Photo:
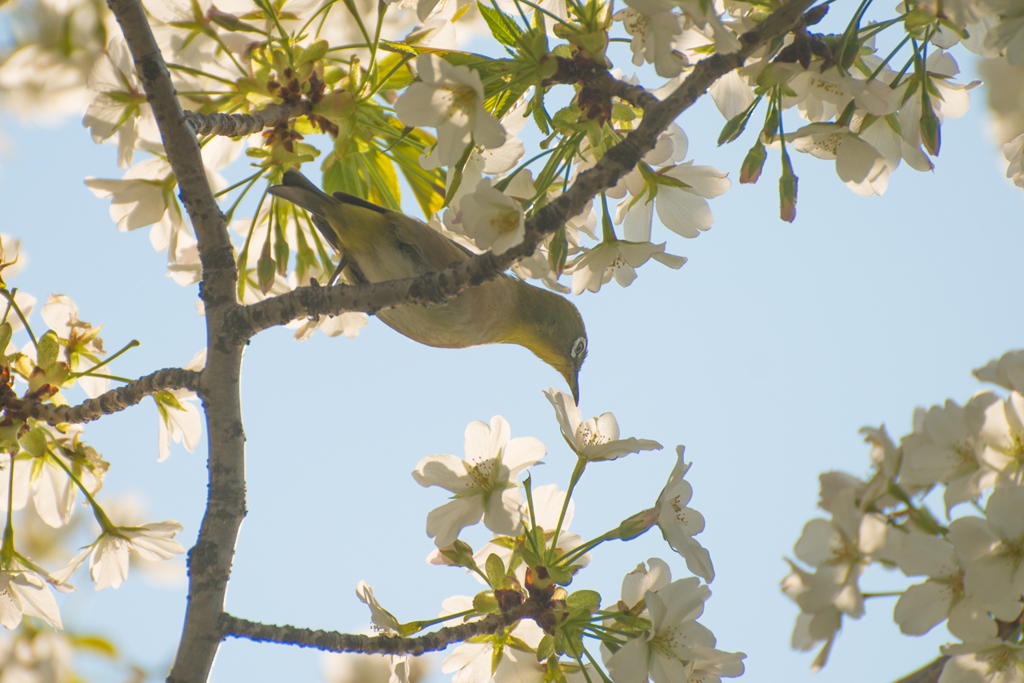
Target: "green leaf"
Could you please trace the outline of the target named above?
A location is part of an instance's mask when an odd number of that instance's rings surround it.
[[[88,636],[71,636],[70,640],[77,647],[91,651],[93,653],[102,655],[113,658],[117,657],[118,651],[115,645],[102,637],[90,635]]]
[[[321,39],[308,46],[301,52],[296,60],[296,66],[300,66],[308,62],[314,62],[323,58],[326,54],[329,48],[329,42]]]
[[[931,25],[935,20],[935,16],[926,10],[919,8],[915,8],[904,15],[903,21],[906,32],[916,35],[921,29]]]
[[[338,158],[337,154],[331,154],[325,161],[325,166],[323,170],[323,192],[330,194],[339,190],[358,197],[364,188],[356,187],[353,173],[343,158]],[[328,167],[326,163],[331,159],[335,160]]]
[[[461,183],[464,169],[467,162],[473,149],[472,144],[467,144],[460,158],[454,166],[454,173],[451,174],[452,179],[449,185],[446,197],[446,205],[448,197],[454,197]]]
[[[369,201],[396,210],[401,210],[401,192],[396,171],[391,160],[375,147],[370,147],[367,151],[357,157],[363,174],[369,187],[369,191],[365,197]]]
[[[591,613],[599,609],[601,601],[600,594],[592,590],[581,590],[571,594],[567,597],[566,604],[572,612],[584,611]]]
[[[537,657],[538,661],[543,661],[555,653],[554,650],[554,640],[552,636],[545,633],[537,647]]]
[[[495,614],[500,612],[500,606],[496,599],[493,591],[489,590],[477,594],[473,599],[473,608],[480,613],[485,614]]]
[[[49,330],[39,341],[38,346],[38,366],[44,370],[52,366],[56,362],[60,349],[59,342],[56,334],[53,330]]]
[[[23,450],[24,450],[34,457],[39,458],[44,457],[46,450],[46,438],[39,427],[29,431],[20,437],[20,444]]]
[[[637,114],[633,107],[614,101],[612,109],[612,118],[617,121],[633,121],[637,119]]]
[[[185,408],[175,396],[169,391],[165,390],[154,393],[152,396],[159,406],[166,407],[181,411],[185,411]]]
[[[378,47],[383,50],[400,54],[412,56],[418,56],[421,52],[425,51],[405,44],[386,40],[379,40]]]
[[[378,60],[379,71],[383,74],[390,74],[385,82],[378,88],[382,91],[399,90],[403,89],[413,82],[413,76],[409,68],[399,66],[409,60],[408,56],[404,54],[389,54]]]
[[[485,99],[485,106],[494,116],[500,120],[515,106],[519,99],[528,89],[530,84],[522,80],[517,80],[510,84],[506,87],[501,89],[494,95]]]
[[[504,564],[498,555],[491,553],[488,557],[485,563],[485,574],[490,585],[494,588],[504,588],[506,581],[506,574]]]
[[[925,148],[931,156],[938,156],[941,145],[941,126],[938,118],[929,106],[928,111],[922,116],[919,122],[922,142]]]
[[[5,352],[11,340],[13,331],[11,324],[5,321],[0,327],[0,354]]]
[[[547,120],[548,116],[544,108],[543,99],[542,88],[538,88],[530,105],[535,123],[543,135],[547,135],[550,131]]]
[[[635,631],[641,631],[649,629],[652,625],[650,620],[620,612],[614,615],[615,621]]]
[[[414,128],[406,138],[392,147],[392,159],[398,166],[403,176],[407,181],[425,216],[430,216],[443,208],[445,196],[445,180],[440,169],[427,170],[422,168],[419,159],[422,147],[428,146],[436,141],[430,134]]]
[[[658,185],[663,185],[680,189],[692,189],[692,186],[684,182],[666,174],[654,174],[654,177]]]
[[[489,7],[478,1],[477,5],[491,32],[495,39],[504,45],[509,46],[515,46],[518,38],[522,37],[523,31],[510,16],[498,9]]]
[[[744,131],[746,124],[749,119],[749,111],[746,110],[730,119],[723,128],[717,143],[720,146],[727,142],[731,142],[737,138]]]
[[[575,659],[578,659],[582,657],[584,650],[582,639],[582,629],[573,629],[565,628],[561,630],[563,635],[562,648],[566,655]]]
[[[559,585],[565,586],[571,583],[573,572],[568,568],[558,565],[550,565],[548,569],[550,579]]]

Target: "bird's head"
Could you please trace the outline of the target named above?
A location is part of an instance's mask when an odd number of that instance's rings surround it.
[[[565,298],[546,290],[522,283],[517,289],[519,295],[510,336],[506,341],[519,344],[529,349],[536,355],[557,370],[565,379],[577,404],[579,400],[579,371],[587,354],[588,340],[584,322],[577,308]]]

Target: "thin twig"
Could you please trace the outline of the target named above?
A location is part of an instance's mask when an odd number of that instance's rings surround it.
[[[134,381],[125,386],[108,391],[95,398],[89,399],[76,406],[58,405],[27,399],[18,398],[9,387],[0,383],[0,407],[4,408],[6,416],[34,418],[53,425],[86,423],[106,415],[115,413],[139,403],[146,397],[167,389],[185,389],[199,391],[201,373],[177,368],[169,368],[158,371]]]
[[[530,616],[536,609],[530,600],[504,614],[494,614],[477,621],[442,628],[435,632],[417,637],[405,638],[395,635],[370,636],[265,624],[254,622],[225,613],[222,618],[223,635],[261,642],[272,642],[335,652],[352,652],[374,654],[412,655],[417,656],[427,652],[444,650],[451,643],[462,642],[473,636],[492,634]]]
[[[312,105],[307,99],[290,106],[279,104],[271,104],[249,114],[203,113],[192,111],[184,111],[184,117],[186,122],[192,129],[196,135],[219,135],[231,137],[247,136],[284,123],[291,119],[308,114],[312,111]]]

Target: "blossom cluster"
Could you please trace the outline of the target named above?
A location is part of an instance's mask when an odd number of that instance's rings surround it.
[[[501,416],[468,425],[465,434],[465,459],[443,453],[422,458],[412,475],[422,486],[438,486],[452,493],[451,500],[427,515],[426,530],[438,548],[427,558],[431,564],[464,568],[486,587],[474,596],[456,596],[443,601],[439,619],[403,624],[379,604],[365,581],[357,586],[357,595],[370,609],[375,628],[386,634],[409,635],[430,624],[458,619],[468,624],[492,614],[529,607],[529,615],[494,634],[477,636],[455,647],[440,667],[458,683],[564,680],[576,683],[609,678],[616,683],[711,681],[742,675],[744,654],[717,650],[715,636],[699,622],[715,574],[709,553],[693,537],[704,530],[703,516],[688,506],[693,490],[684,477],[691,465],[684,462],[682,446],[677,448],[677,463],[654,506],[624,520],[619,526],[589,541],[568,530],[574,515],[572,494],[589,465],[662,448],[655,440],[620,437],[617,419],[609,412],[585,421],[570,395],[550,388],[545,394],[552,405],[566,444],[578,460],[567,491],[554,484],[534,486],[530,475],[521,485],[519,479],[546,456],[546,447],[534,437],[511,438],[510,426]],[[668,562],[652,557],[624,577],[619,601],[603,608],[601,596],[593,590],[567,590],[606,542],[629,541],[656,526],[695,576],[673,580]],[[492,534],[491,540],[475,551],[462,537],[464,530],[481,522]],[[391,680],[408,682],[412,666],[408,656],[389,656]]]
[[[707,54],[734,54],[764,17],[765,4],[725,0],[626,0],[624,9],[600,0],[500,0],[489,5],[449,0],[244,1],[147,0],[146,9],[182,105],[199,113],[258,113],[276,104],[295,114],[287,121],[245,137],[202,136],[204,170],[228,217],[239,271],[238,300],[248,304],[330,276],[337,260],[307,213],[260,191],[288,170],[319,161],[326,192],[342,191],[399,211],[406,187],[429,226],[472,252],[504,253],[522,242],[529,217],[559,196],[633,132],[645,115],[643,97],[621,98],[579,76],[583,71],[612,77],[618,91],[665,99]],[[718,651],[713,634],[698,623],[715,574],[709,553],[694,539],[705,523],[691,507],[683,453],[656,503],[595,540],[571,534],[572,492],[589,464],[660,448],[655,441],[622,438],[610,412],[585,421],[566,393],[547,392],[567,444],[580,463],[567,489],[519,484],[519,477],[546,454],[538,440],[512,437],[502,417],[466,428],[466,459],[434,454],[418,464],[415,479],[451,491],[454,499],[427,515],[427,531],[438,547],[430,561],[467,568],[488,586],[481,594],[446,602],[442,618],[471,620],[529,603],[537,615],[503,631],[459,646],[443,665],[459,681],[593,679],[601,666],[615,682],[709,680],[742,674],[742,654]],[[944,620],[962,643],[950,647],[943,683],[970,680],[971,671],[1021,670],[1022,448],[1024,437],[1024,359],[1011,354],[977,373],[1007,390],[923,411],[897,447],[882,429],[866,429],[876,473],[866,481],[834,472],[822,477],[822,508],[832,516],[808,523],[783,589],[801,606],[793,643],[804,650],[824,642],[814,666],[823,666],[844,617],[858,618],[865,609],[859,579],[873,562],[928,578],[903,592],[895,616],[904,633],[923,633]],[[741,184],[758,181],[771,149],[779,151],[781,216],[795,218],[798,180],[790,150],[834,163],[839,179],[859,195],[882,195],[899,165],[930,171],[940,151],[942,124],[965,114],[974,83],[958,80],[957,46],[1016,66],[1024,62],[1024,21],[1014,0],[903,0],[888,17],[868,24],[860,11],[838,33],[815,33],[829,6],[812,9],[793,33],[756,51],[708,91],[726,122],[719,142],[737,141],[749,127],[755,139],[737,175]],[[121,232],[149,228],[151,245],[166,254],[168,275],[184,287],[202,280],[198,246],[131,56],[103,4],[94,0],[22,0],[15,47],[0,61],[0,91],[26,107],[41,104],[80,114],[94,142],[116,145],[121,178],[86,178]],[[694,161],[683,129],[671,123],[637,165],[514,266],[515,273],[566,293],[598,292],[613,280],[627,287],[651,260],[678,270],[686,261],[657,236],[654,216],[672,237],[696,238],[715,223],[709,202],[732,188],[727,172]],[[67,526],[80,491],[101,530],[63,569],[50,573],[19,551],[9,523],[0,550],[0,621],[10,629],[26,614],[62,626],[51,587],[60,590],[87,558],[97,589],[125,581],[131,555],[163,560],[181,552],[178,523],[115,524],[95,499],[109,466],[75,428],[26,419],[0,427],[8,518],[30,500],[46,525]],[[12,294],[0,329],[7,383],[32,400],[58,404],[75,383],[91,397],[108,390],[101,330],[83,321],[70,297],[52,296],[41,312],[51,331],[37,338],[26,322],[33,300]],[[601,544],[633,539],[656,525],[695,576],[673,580],[666,562],[652,557],[624,578],[621,599],[611,608],[594,591],[566,589]],[[199,416],[189,392],[156,395],[161,420],[160,459],[168,457],[171,440],[195,447]],[[368,321],[362,313],[294,322],[300,340],[316,332],[354,337]],[[1003,142],[1009,179],[1024,188],[1024,130]],[[633,66],[653,65],[656,83],[614,70],[615,41],[628,41]],[[508,53],[501,59],[464,52],[469,37],[488,32]],[[405,635],[408,630],[359,587],[380,629]],[[495,537],[476,552],[459,535],[480,521]],[[252,174],[231,187],[219,173],[245,155]],[[948,526],[927,510],[924,498],[941,487]],[[951,517],[960,504],[984,501],[984,517]],[[543,140],[530,152],[520,135],[529,123]],[[404,680],[409,662],[393,657],[393,676]],[[19,350],[10,341],[22,328],[32,338]],[[600,659],[585,648],[590,638],[600,643]]]
[[[58,604],[51,589],[66,593],[75,589],[69,582],[76,569],[87,560],[96,590],[119,586],[128,576],[129,560],[167,560],[185,551],[173,537],[183,529],[178,522],[141,523],[134,512],[110,504],[106,511],[96,499],[111,466],[84,438],[81,425],[48,423],[8,411],[0,425],[0,510],[7,516],[0,549],[0,625],[14,630],[26,615],[40,619],[58,630],[63,627]],[[109,387],[108,363],[135,345],[136,341],[106,358],[101,328],[83,320],[74,301],[66,295],[51,295],[39,311],[49,330],[39,335],[29,320],[36,303],[35,298],[20,292],[13,294],[1,280],[0,293],[6,301],[4,317],[0,322],[1,374],[4,394],[55,406],[67,405],[66,393],[77,385],[88,398],[100,397]],[[161,392],[154,396],[160,413],[159,459],[167,457],[171,440],[183,442],[190,452],[197,443],[200,425],[194,394],[183,390]],[[50,552],[56,541],[66,540],[77,520],[74,514],[80,495],[100,526],[99,534],[58,571],[44,569],[34,551]],[[7,279],[16,273],[19,243],[0,235],[0,268]],[[39,522],[36,528],[13,525],[15,511],[30,511]],[[39,661],[47,661],[46,651],[62,656],[58,640],[41,639]],[[15,333],[28,338],[20,349],[14,343]],[[52,536],[41,544],[34,539],[48,534]],[[115,525],[110,514],[121,521]]]
[[[617,11],[599,0],[548,0],[539,4],[505,0],[492,7],[433,0],[392,2],[378,13],[369,1],[342,3],[291,0],[271,6],[240,0],[219,3],[158,0],[146,5],[184,106],[206,112],[253,112],[278,103],[304,113],[262,133],[234,139],[208,135],[203,141],[203,161],[215,192],[235,195],[226,211],[231,219],[259,181],[279,182],[282,172],[321,159],[326,191],[341,190],[394,209],[402,205],[400,177],[408,185],[428,224],[472,251],[501,253],[523,240],[525,219],[556,197],[635,127],[644,110],[572,79],[582,64],[602,69],[660,99],[671,93],[705,54],[736,52],[740,35],[761,21],[761,6],[734,0],[631,0]],[[957,82],[956,46],[1012,65],[1024,62],[1024,29],[1009,0],[966,0],[954,4],[906,0],[891,17],[867,23],[859,13],[840,33],[814,33],[827,7],[808,12],[802,29],[750,56],[743,67],[719,80],[709,91],[726,122],[719,142],[736,141],[749,126],[759,130],[739,173],[740,183],[757,182],[773,147],[783,162],[780,192],[783,218],[795,217],[798,180],[790,149],[835,163],[839,178],[859,195],[881,195],[901,162],[919,171],[932,169],[940,148],[942,123],[965,114],[974,83]],[[47,83],[68,84],[68,111],[78,107],[95,141],[117,144],[121,179],[88,178],[88,188],[111,201],[110,215],[121,231],[149,227],[153,248],[167,253],[169,276],[187,286],[201,279],[198,252],[148,105],[123,40],[113,37],[108,13],[88,0],[38,3],[37,33],[27,32],[0,67],[0,90],[21,95],[41,88],[39,63],[46,63]],[[674,123],[634,169],[514,267],[516,273],[563,292],[596,292],[612,280],[627,287],[650,260],[678,269],[687,261],[654,236],[654,217],[671,232],[690,239],[709,229],[714,220],[708,200],[727,192],[732,182],[720,169],[687,160],[688,138]],[[253,215],[234,219],[241,302],[254,302],[332,273],[334,258],[304,211],[263,197]],[[73,36],[75,60],[49,55],[59,47],[44,41],[45,27],[63,12],[104,29]],[[293,323],[301,340],[320,329],[331,335],[356,336],[367,320],[361,313]],[[649,85],[612,68],[614,36],[626,35],[634,65],[652,64],[660,81]],[[459,51],[479,33],[489,33],[509,54],[502,60]],[[1010,178],[1021,186],[1022,129],[1002,141]],[[230,189],[218,173],[244,153],[253,162],[254,174]],[[545,138],[537,154],[529,153],[519,134],[531,122]],[[326,133],[332,145],[327,150],[304,140],[311,133]],[[549,110],[558,88],[566,89],[568,105]],[[882,58],[874,46],[886,41],[899,46]],[[750,126],[761,107],[764,125]]]
[[[783,581],[783,590],[801,609],[793,636],[793,646],[804,651],[823,642],[813,667],[823,667],[845,616],[856,619],[864,614],[864,598],[858,581],[874,562],[923,581],[909,585],[895,602],[894,619],[903,633],[920,636],[944,621],[949,632],[962,642],[942,648],[949,657],[939,681],[952,683],[982,680],[1020,681],[1024,675],[1024,644],[1021,640],[1024,597],[1024,351],[1013,351],[973,372],[979,380],[999,386],[1007,393],[979,391],[962,406],[953,401],[914,411],[913,432],[900,437],[898,447],[883,427],[861,429],[871,447],[872,475],[864,480],[839,471],[822,474],[820,507],[832,516],[808,521],[793,552],[812,572],[791,561],[792,571]],[[938,501],[939,490],[944,514],[933,514],[928,504]],[[981,515],[961,514],[967,502]]]

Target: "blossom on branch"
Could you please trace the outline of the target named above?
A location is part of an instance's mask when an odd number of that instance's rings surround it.
[[[544,394],[552,404],[564,438],[572,450],[581,458],[588,461],[607,460],[614,460],[629,454],[647,450],[660,450],[663,446],[656,441],[631,437],[627,439],[619,439],[619,428],[613,413],[607,412],[584,422],[581,417],[581,413],[571,396],[562,391],[549,388]]]
[[[136,552],[145,560],[165,560],[184,552],[184,548],[172,538],[183,529],[182,525],[174,521],[157,522],[134,527],[114,527],[104,532],[91,544],[87,546],[62,569],[52,575],[56,583],[66,583],[88,556],[90,572],[98,590],[108,587],[118,588],[128,575],[129,553]]]
[[[46,304],[42,307],[41,314],[44,320],[55,333],[64,349],[63,358],[72,372],[86,372],[100,362],[99,355],[104,355],[103,340],[99,336],[103,326],[93,328],[90,323],[80,320],[75,302],[68,295],[50,295]],[[86,375],[76,379],[89,398],[94,398],[105,392],[109,386],[109,380],[102,377],[94,377]]]
[[[646,61],[654,65],[658,75],[665,78],[670,78],[678,75],[685,64],[684,58],[675,50],[675,43],[682,33],[682,16],[674,11],[676,5],[668,0],[626,0],[627,7],[613,14],[613,20],[622,22],[625,30],[632,38],[630,46],[633,54],[633,65],[640,66]]]
[[[572,290],[575,295],[585,291],[598,292],[602,285],[606,284],[614,278],[620,286],[626,287],[636,279],[636,269],[643,265],[651,258],[673,269],[680,269],[686,262],[687,258],[665,253],[665,243],[658,245],[647,242],[631,242],[617,240],[609,242],[603,242],[592,248],[586,250],[565,267],[572,275]]]
[[[678,445],[676,450],[678,459],[666,485],[659,496],[656,507],[658,513],[657,523],[665,539],[673,549],[683,557],[689,570],[709,583],[714,580],[714,569],[709,553],[699,542],[692,538],[704,530],[705,522],[700,512],[687,506],[693,494],[692,487],[684,478],[692,463],[686,464],[683,457],[684,447]]]
[[[948,516],[953,507],[962,502],[976,499],[994,485],[997,475],[1006,463],[994,459],[990,453],[986,453],[986,446],[981,434],[987,410],[998,398],[990,392],[982,392],[973,397],[962,407],[948,399],[944,406],[933,406],[926,411],[918,411],[915,415],[915,431],[901,440],[904,457],[900,483],[906,487],[923,487],[940,482],[946,485],[944,499]]]
[[[518,476],[527,468],[540,461],[547,451],[540,441],[532,437],[520,437],[510,440],[510,425],[500,416],[494,416],[489,426],[480,420],[469,423],[465,433],[465,460],[444,453],[428,456],[417,464],[413,477],[422,487],[439,486],[455,494],[452,501],[430,512],[427,519],[427,532],[439,548],[451,545],[463,528],[483,520],[488,529],[498,534],[515,535],[521,527],[520,512],[522,500],[517,483]]]
[[[669,583],[671,577],[667,566],[661,560],[651,559],[652,574],[645,576],[641,566],[634,571],[639,581],[629,581],[629,592],[634,593],[647,582],[652,586],[642,593],[651,625],[647,632],[628,641],[605,661],[614,683],[644,683],[649,678],[656,683],[673,683],[684,681],[714,680],[710,676],[736,677],[742,675],[744,654],[725,652],[715,649],[715,635],[695,620],[703,613],[704,603],[710,596],[710,590],[696,578],[682,579]],[[627,581],[623,582],[623,604],[629,605],[627,598]]]
[[[483,88],[479,73],[464,66],[455,66],[433,54],[420,54],[416,63],[420,80],[410,85],[395,104],[395,112],[404,124],[411,126],[429,126],[437,128],[437,142],[432,152],[420,160],[425,170],[454,164],[461,158],[466,146],[471,140],[477,145],[490,149],[502,146],[507,139],[500,122],[485,108]]]
[[[17,558],[13,558],[9,567],[0,571],[0,624],[10,630],[18,627],[24,614],[41,619],[57,629],[63,628],[58,607],[48,585],[52,578],[20,562]]]
[[[473,194],[463,197],[461,204],[461,224],[466,234],[473,242],[476,247],[482,250],[490,249],[494,254],[500,254],[523,241],[525,234],[525,222],[523,208],[516,200],[492,186],[489,179],[483,179],[477,185]]]
[[[139,124],[143,119],[150,124],[147,137],[159,139],[145,95],[135,74],[131,56],[123,39],[113,39],[108,46],[105,58],[97,61],[89,77],[89,88],[98,94],[90,105],[83,120],[83,125],[90,129],[94,141],[98,144],[117,134],[118,141],[118,167],[125,169],[132,165],[136,142],[140,135]]]

